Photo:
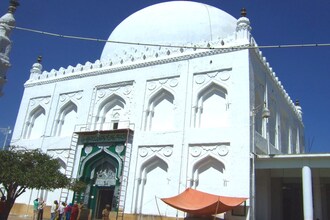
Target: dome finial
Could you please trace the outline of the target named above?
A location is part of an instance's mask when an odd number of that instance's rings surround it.
[[[242,17],[246,17],[247,16],[247,12],[245,8],[242,8],[241,11],[241,15]]]
[[[19,0],[10,0],[10,5],[8,9],[8,12],[13,14],[16,10],[16,8],[20,5],[18,1]]]
[[[42,56],[39,55],[37,59],[37,62],[40,63],[42,62]]]

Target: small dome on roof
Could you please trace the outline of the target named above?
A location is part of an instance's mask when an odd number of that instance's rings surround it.
[[[206,42],[219,39],[222,39],[234,34],[236,26],[237,20],[226,12],[212,6],[201,3],[186,1],[173,1],[156,4],[143,9],[133,14],[120,23],[111,34],[108,40],[135,43],[157,44],[168,45],[190,45],[202,42]],[[133,45],[110,43],[106,43],[101,56],[101,60],[107,60],[115,56],[121,57],[126,49],[126,53],[133,48],[139,46]]]

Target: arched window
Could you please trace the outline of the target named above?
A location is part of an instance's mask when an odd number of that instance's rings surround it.
[[[280,134],[281,142],[281,149],[283,153],[289,153],[289,133],[288,122],[288,118],[286,114],[282,113],[281,118],[280,124],[280,128],[281,136]]]
[[[270,117],[268,118],[269,138],[270,144],[272,144],[277,150],[278,148],[277,142],[276,140],[277,136],[276,125],[277,127],[276,116],[276,102],[274,98],[271,98],[271,101],[268,103],[270,112]]]
[[[296,133],[296,138],[295,147],[297,155],[299,153],[301,153],[300,138],[300,133],[299,128],[297,128]]]
[[[55,135],[60,136],[71,136],[74,130],[74,126],[76,125],[77,117],[77,106],[71,101],[70,101],[64,105],[60,110],[58,118],[56,122]]]
[[[39,138],[44,134],[45,125],[46,121],[45,110],[42,106],[38,106],[33,110],[31,112],[26,123],[25,131],[24,134],[24,138],[28,139],[32,139]]]
[[[66,168],[66,164],[61,158],[57,157],[56,160],[59,162],[60,166],[60,171],[63,173],[65,173]]]
[[[280,120],[281,122],[280,115],[277,111],[276,115],[275,128],[275,145],[276,149],[281,150],[280,148],[281,144],[281,136],[280,129],[281,131],[280,127],[281,128]]]
[[[193,181],[191,187],[202,191],[211,193],[214,192],[219,192],[223,191],[224,184],[224,180],[223,175],[225,169],[225,165],[222,162],[211,156],[207,156],[194,164],[192,172],[193,174]]]
[[[256,92],[255,95],[255,103],[253,107],[255,112],[254,111],[255,123],[255,131],[261,135],[263,135],[263,126],[262,109],[264,104],[263,97],[258,93],[260,92]]]
[[[164,89],[161,89],[161,90],[151,97],[146,113],[145,130],[157,131],[161,131],[172,130],[174,127],[174,96],[168,91]]]
[[[119,96],[115,94],[114,94],[102,102],[99,108],[98,115],[97,113],[95,124],[95,129],[106,130],[117,129],[119,125],[119,123],[122,119],[123,115],[123,113],[126,103],[124,99]]]
[[[168,165],[165,161],[158,157],[154,156],[142,164],[140,171],[139,182],[137,192],[137,209],[138,213],[147,214],[157,214],[157,204],[154,197],[164,197],[168,196],[167,194],[169,187],[169,181],[167,177]],[[166,209],[166,205],[158,203],[159,209],[164,210]]]
[[[227,90],[218,85],[214,83],[212,83],[198,93],[197,102],[195,107],[194,118],[194,127],[206,128],[225,127],[228,123],[228,119],[226,106],[226,102]]]

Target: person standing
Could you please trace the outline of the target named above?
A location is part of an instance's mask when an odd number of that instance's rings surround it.
[[[38,216],[38,212],[39,200],[37,197],[33,202],[33,220],[37,220]]]
[[[109,204],[108,203],[102,211],[102,220],[110,220],[110,213],[111,209]]]
[[[70,217],[72,209],[72,203],[69,203],[64,209],[65,216],[65,220],[70,220]]]
[[[65,204],[64,202],[63,202],[59,204],[58,211],[58,219],[61,220],[63,219],[64,210]]]
[[[0,202],[0,220],[5,220],[5,213],[6,201],[6,197],[4,196],[2,196]]]
[[[46,204],[45,203],[42,199],[40,199],[38,207],[38,216],[37,220],[43,220],[43,212]]]
[[[51,207],[50,211],[51,215],[51,220],[55,220],[56,214],[58,207],[58,202],[59,201],[55,200]]]
[[[74,203],[73,207],[72,205],[70,220],[77,220],[77,219],[79,212],[79,208],[77,203]]]

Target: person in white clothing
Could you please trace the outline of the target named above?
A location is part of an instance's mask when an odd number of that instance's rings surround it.
[[[59,204],[58,211],[58,220],[62,220],[63,218],[65,203],[63,202]]]
[[[58,202],[59,201],[55,200],[51,207],[50,211],[51,215],[51,219],[49,220],[54,220],[56,216],[57,212],[56,214],[58,207]]]

